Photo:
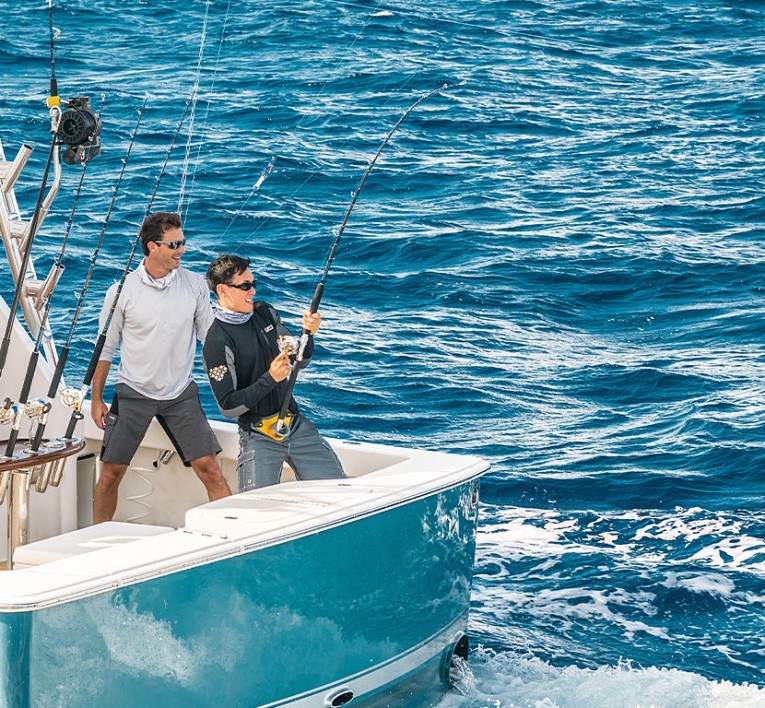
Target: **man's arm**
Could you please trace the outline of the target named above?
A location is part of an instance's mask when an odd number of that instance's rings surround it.
[[[286,352],[278,356],[272,361],[268,371],[264,372],[254,383],[243,388],[237,388],[236,359],[235,347],[213,328],[206,339],[203,349],[203,362],[212,390],[222,414],[229,418],[237,418],[256,406],[259,401],[275,387],[278,382],[286,379],[290,372],[289,357]]]
[[[103,401],[103,393],[105,384],[110,368],[112,359],[116,351],[120,341],[123,322],[123,314],[121,305],[124,301],[124,297],[117,304],[112,314],[112,318],[101,353],[101,357],[95,368],[91,384],[91,416],[98,428],[104,429],[108,408]],[[112,304],[117,290],[117,284],[113,284],[107,292],[99,317],[99,328],[102,330],[110,313]]]
[[[111,360],[100,360],[95,369],[92,380],[91,399],[91,415],[97,427],[103,430],[105,427],[105,421],[109,409],[103,401],[103,393],[105,384],[111,365]]]
[[[197,339],[204,344],[208,330],[214,320],[214,316],[211,302],[210,293],[203,279],[201,281],[201,287],[197,295],[197,300],[195,310],[195,326]]]

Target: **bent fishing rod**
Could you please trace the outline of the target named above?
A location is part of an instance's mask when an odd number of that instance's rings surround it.
[[[445,84],[420,96],[401,116],[388,133],[371,161],[353,195],[350,204],[340,225],[337,229],[323,272],[315,290],[309,310],[311,314],[316,313],[323,296],[326,280],[337,251],[340,241],[353,209],[368,177],[382,152],[395,132],[410,113],[421,103],[435,94],[463,85],[465,81],[455,84]],[[282,405],[273,428],[274,433],[280,440],[287,436],[289,428],[287,423],[289,406],[299,371],[299,363],[303,360],[305,349],[308,343],[310,332],[303,328],[295,359],[293,363]]]
[[[76,425],[83,417],[81,409],[94,375],[103,349],[111,322],[140,240],[140,234],[133,241],[132,247],[107,316],[98,338],[80,389],[71,396],[71,402],[73,410],[67,429],[64,435],[64,439],[72,439]],[[191,104],[191,98],[188,98],[166,153],[164,162],[156,178],[154,188],[145,209],[140,223],[143,224],[150,212],[171,154]]]
[[[112,195],[95,248],[90,257],[90,265],[82,288],[80,292],[66,341],[60,352],[56,366],[47,395],[47,401],[44,405],[31,447],[32,452],[38,451],[43,438],[48,416],[57,393],[68,358],[75,329],[85,300],[105,234],[122,181],[148,99],[148,92],[138,113],[137,121],[131,134],[127,151],[122,161],[122,166],[117,180],[113,189]],[[65,389],[62,393],[62,399],[66,405],[72,405],[72,396],[77,390]],[[30,380],[30,372],[34,371],[31,357],[26,379]],[[46,317],[50,304],[50,298],[46,304]],[[39,338],[35,350],[39,352]],[[60,259],[63,259],[63,245]],[[73,220],[70,218],[69,227]]]

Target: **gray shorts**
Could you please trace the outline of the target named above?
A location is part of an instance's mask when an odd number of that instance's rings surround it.
[[[155,400],[142,395],[125,384],[116,384],[115,395],[106,422],[101,453],[101,461],[129,466],[153,418],[157,419],[185,464],[196,459],[220,452],[221,448],[209,424],[199,401],[198,388],[195,382],[191,382],[177,398],[168,400]]]

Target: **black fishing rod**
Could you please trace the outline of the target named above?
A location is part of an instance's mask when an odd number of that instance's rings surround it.
[[[311,314],[316,313],[323,296],[325,284],[328,274],[347,223],[361,191],[378,158],[394,133],[409,114],[421,103],[433,95],[464,84],[464,81],[457,84],[446,84],[424,94],[413,103],[402,115],[386,136],[370,163],[353,195],[350,204],[340,225],[337,230],[320,280],[315,290],[309,310]],[[288,413],[288,409],[299,371],[298,363],[303,360],[304,352],[308,342],[309,331],[303,328],[295,359],[290,374],[283,402],[273,429],[274,433],[281,439],[288,434],[288,427],[285,423]]]
[[[29,401],[29,394],[38,363],[41,344],[46,331],[46,327],[52,301],[53,289],[45,302],[45,304],[33,350],[30,356],[26,373],[18,399],[18,411],[7,444],[5,456],[11,457],[14,451],[20,426],[21,414],[25,409]],[[51,281],[54,290],[64,268],[63,261],[73,221],[87,168],[88,163],[84,163],[69,219],[59,255],[55,260],[51,273]],[[50,410],[51,402],[45,402],[40,412],[43,418],[47,418],[47,414]],[[30,448],[35,452],[39,447],[39,441]]]
[[[43,409],[31,447],[32,451],[38,451],[42,440],[52,403],[56,396],[69,354],[74,333],[94,270],[104,237],[135,140],[148,99],[147,93],[142,105],[138,112],[138,117],[130,138],[129,145],[125,156],[122,160],[122,166],[114,188],[107,212],[94,250],[90,258],[90,264],[76,307],[65,343],[61,350],[47,395],[48,400]],[[31,358],[27,374],[28,379],[34,370]],[[76,199],[67,230],[68,237],[76,204]],[[50,305],[50,298],[46,303],[46,318]],[[64,243],[59,261],[63,258],[65,246]],[[39,338],[34,351],[39,351]],[[83,167],[83,178],[85,171],[86,163]]]
[[[50,111],[51,121],[51,142],[37,201],[26,240],[26,249],[23,255],[13,299],[8,318],[5,332],[0,349],[0,377],[5,366],[12,332],[19,303],[24,289],[26,274],[31,254],[31,249],[41,215],[45,189],[58,142],[58,129],[61,117],[60,103],[55,72],[54,43],[59,34],[58,31],[54,31],[52,16],[52,0],[49,0],[50,56],[51,71],[50,84],[50,94],[47,100],[47,105]]]
[[[50,51],[51,63],[50,93],[47,102],[51,118],[51,143],[36,204],[27,234],[22,242],[25,247],[20,266],[14,295],[0,349],[0,377],[5,366],[18,307],[25,287],[25,280],[31,257],[32,248],[42,217],[45,190],[57,147],[64,144],[68,147],[63,157],[65,164],[85,163],[100,152],[100,138],[101,124],[90,108],[89,99],[83,96],[73,97],[67,104],[67,110],[62,114],[55,73],[55,56],[54,43],[61,33],[53,27],[52,12],[52,2],[49,0]],[[83,147],[87,142],[90,147]]]
[[[127,263],[124,269],[106,319],[98,338],[84,378],[82,386],[74,402],[74,408],[64,438],[71,439],[78,421],[84,417],[81,412],[82,404],[89,388],[101,355],[112,319],[127,276],[129,272],[140,239],[140,235],[134,239]],[[166,153],[164,162],[156,178],[154,188],[141,219],[141,225],[149,214],[170,158],[173,149],[191,103],[191,97],[186,102],[185,106]]]
[[[48,179],[55,152],[59,144],[57,131],[60,120],[60,109],[55,107],[51,109],[51,131],[52,135],[50,147],[36,205],[26,238],[26,246],[19,269],[15,291],[9,313],[4,336],[0,348],[0,376],[1,376],[6,363],[13,328],[18,307],[25,288],[26,275],[31,255],[32,247],[40,219]]]
[[[18,401],[19,407],[26,406],[33,378],[37,368],[41,344],[45,334],[54,292],[64,268],[64,259],[86,172],[90,163],[89,159],[83,161],[81,173],[69,218],[59,254],[55,260],[49,278],[50,286],[50,292],[46,298],[45,304],[33,350],[30,357],[26,373]],[[35,453],[39,448],[48,414],[53,403],[49,400],[43,404],[37,431],[31,450]],[[6,457],[12,456],[19,428],[15,425],[10,435],[6,451]],[[96,121],[100,122],[104,99],[103,94]]]
[[[139,111],[136,123],[131,135],[127,151],[122,161],[122,166],[113,190],[111,198],[95,248],[90,258],[90,264],[76,307],[65,343],[61,350],[57,364],[48,393],[49,398],[55,398],[69,354],[74,333],[87,293],[104,237],[123,178],[148,99],[148,93]]]

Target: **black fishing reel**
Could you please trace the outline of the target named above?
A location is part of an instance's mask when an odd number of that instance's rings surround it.
[[[62,142],[67,146],[62,158],[65,163],[70,165],[75,163],[84,164],[100,153],[101,145],[100,135],[102,127],[100,119],[92,110],[89,97],[85,96],[76,96],[67,101],[66,109],[61,118],[58,130],[58,135]]]

